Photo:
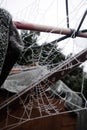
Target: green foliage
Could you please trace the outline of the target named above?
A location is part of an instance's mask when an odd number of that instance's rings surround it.
[[[27,31],[25,30],[21,32],[21,36],[23,40],[24,44],[24,50],[22,54],[21,63],[18,64],[32,64],[30,63],[38,61],[39,58],[39,64],[42,65],[54,65],[50,67],[53,67],[60,62],[60,61],[65,59],[65,57],[60,51],[55,44],[52,44],[48,43],[50,44],[45,43],[45,44],[40,46],[37,44],[37,40],[40,35],[40,33],[39,32]]]
[[[52,67],[56,67],[54,66],[58,65],[58,63],[65,59],[65,56],[61,53],[60,49],[57,49],[57,46],[54,44],[47,44],[47,43],[43,46],[42,50],[43,50],[41,54],[40,61],[41,64],[45,65],[46,64],[51,66]]]
[[[81,92],[82,84],[83,73],[83,69],[80,67],[76,67],[78,68],[74,68],[76,69],[74,70],[70,73],[65,76],[62,80],[63,80],[65,84],[73,90],[79,92]]]
[[[22,55],[20,59],[22,60],[18,62],[20,63],[19,64],[23,65],[30,64],[33,62],[34,62],[37,60],[33,57],[36,55],[40,55],[36,53],[38,53],[38,52],[36,48],[38,47],[37,43],[36,43],[38,38],[40,34],[40,32],[37,32],[24,30],[21,32],[21,36],[24,43],[24,49],[22,53]]]
[[[38,36],[39,38],[40,32],[31,31],[23,30],[21,33],[21,37],[22,37],[24,44],[25,49],[26,48],[33,44],[36,45],[38,44],[36,44],[37,40]]]
[[[84,72],[83,77],[83,93],[86,99],[87,99],[87,72]]]

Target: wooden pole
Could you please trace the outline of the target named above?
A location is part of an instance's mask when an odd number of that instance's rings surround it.
[[[68,29],[70,28],[67,29],[56,27],[44,25],[41,25],[29,23],[25,23],[14,21],[14,23],[18,29],[30,30],[44,32],[52,33],[66,35],[72,34],[72,30],[74,29]],[[79,32],[78,31],[77,37],[87,38],[87,33]],[[74,32],[75,32],[75,31],[74,30]]]

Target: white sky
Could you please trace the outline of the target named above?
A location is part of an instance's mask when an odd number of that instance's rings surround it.
[[[11,14],[13,18],[13,20],[26,22],[35,23],[39,24],[48,25],[66,28],[66,13],[65,4],[65,0],[0,0],[0,6],[8,10]],[[84,13],[87,8],[87,0],[68,0],[69,2],[69,14],[70,24],[70,28],[76,29],[77,28],[82,17]],[[68,53],[73,52],[75,53],[87,47],[87,40],[83,38],[78,38],[74,39],[69,39],[59,43],[59,47],[63,47],[64,49],[65,54],[70,54]],[[40,42],[42,43],[44,41],[50,41],[61,36],[62,35],[57,35],[45,34],[46,33],[42,34],[41,35],[40,39],[41,38]],[[82,29],[87,29],[87,17],[86,17],[84,22],[81,28]]]
[[[17,20],[17,19],[29,22],[38,23],[43,23],[48,25],[48,24],[56,26],[67,26],[65,25],[66,23],[66,13],[65,4],[65,0],[0,0],[0,4],[2,8],[3,7],[9,11],[12,15],[15,20]],[[70,21],[70,25],[71,27],[75,27],[78,21],[83,14],[87,7],[87,3],[86,0],[68,0],[69,2],[69,7]]]

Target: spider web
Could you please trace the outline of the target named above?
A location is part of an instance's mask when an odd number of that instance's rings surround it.
[[[66,49],[67,51],[67,46],[72,45],[71,53],[72,52],[74,52],[73,55],[76,60],[78,60],[74,54],[82,50],[82,45],[80,50],[76,49],[79,45],[74,41],[77,39],[72,39],[72,36],[68,39],[63,42],[59,43],[55,42],[53,45],[50,41],[50,39],[54,40],[56,37],[59,38],[61,37],[61,32],[59,35],[53,34],[49,33],[42,33],[38,39],[37,41],[39,45],[40,49],[39,52],[39,56],[38,58],[38,53],[34,50],[37,49],[34,42],[27,50],[26,48],[25,54],[29,48],[31,52],[31,57],[28,57],[26,60],[23,53],[22,57],[27,62],[31,60],[33,66],[18,66],[14,67],[16,71],[15,73],[11,73],[8,77],[8,78],[4,84],[3,88],[7,89],[9,91],[16,93],[16,96],[14,96],[15,98],[18,94],[18,104],[14,104],[13,110],[10,104],[10,102],[7,106],[7,110],[5,119],[2,120],[0,124],[0,129],[3,130],[5,129],[10,130],[15,128],[24,123],[28,121],[55,115],[72,112],[76,112],[83,109],[86,109],[86,101],[87,101],[83,93],[84,89],[84,76],[83,74],[81,91],[77,92],[73,91],[68,87],[60,80],[55,83],[52,82],[45,76],[57,71],[55,70],[64,72],[64,70],[68,70],[70,66],[72,69],[73,67],[72,65],[66,67],[68,68],[61,69],[61,65],[63,65],[63,61],[55,65],[53,62],[54,58],[58,55],[59,51],[55,46],[61,47],[64,53]],[[31,22],[35,21],[36,23],[41,22],[42,17],[47,17],[48,11],[55,7],[56,6],[51,6],[56,4],[53,3],[57,3],[57,7],[56,5],[57,10],[60,4],[57,1],[51,0],[48,5],[47,8],[44,9],[40,7],[40,1],[38,0],[36,2],[33,0],[33,2],[29,3],[30,9],[28,9],[28,5],[20,11],[16,13],[15,19],[23,19],[25,15],[26,22],[28,18]],[[79,9],[84,8],[85,8],[86,0],[82,0],[84,1],[81,1],[76,4],[72,3],[74,5],[74,9],[73,11],[71,8],[71,13],[70,13],[72,17],[70,17],[71,25],[72,28],[73,19],[75,16],[79,11]],[[59,26],[63,26],[63,28],[66,24],[66,17],[64,18],[60,21],[58,21],[58,17],[60,17],[57,11],[56,17],[57,17],[56,21],[56,25]],[[48,52],[46,57],[45,59],[43,55],[47,53],[46,52],[44,48],[45,45],[46,47],[46,41],[47,43],[48,41],[51,46],[51,48]],[[26,90],[27,92],[27,88],[29,90],[27,94],[22,97],[21,98],[20,92]],[[44,79],[43,84],[41,83],[37,83],[42,79]],[[76,22],[73,28],[75,28],[79,25]],[[76,18],[79,20],[83,13]],[[72,55],[69,60],[64,61],[68,63],[70,59],[72,59]],[[9,92],[8,92],[6,100],[9,98]],[[48,22],[42,19],[42,23]],[[29,14],[33,15],[30,19]],[[76,62],[79,66],[80,61]],[[53,56],[55,51],[56,53],[55,57]],[[68,109],[67,110],[63,107],[68,107]],[[5,2],[1,1],[2,5]],[[33,83],[34,85],[35,83],[37,84],[33,87]],[[77,12],[75,11],[74,11],[76,8]],[[29,88],[29,86],[32,86],[32,87]],[[33,32],[34,36],[35,32]],[[84,104],[83,106],[83,102],[84,100]],[[7,3],[6,0],[5,3]],[[83,49],[85,48],[84,46]]]

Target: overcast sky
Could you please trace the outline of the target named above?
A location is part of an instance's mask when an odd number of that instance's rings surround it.
[[[1,7],[3,7],[7,9],[12,15],[15,20],[17,20],[17,19],[29,22],[33,22],[48,24],[56,26],[67,26],[65,25],[66,23],[66,11],[65,0],[0,0],[1,1],[0,3]],[[69,8],[70,26],[74,28],[79,21],[76,20],[80,20],[80,18],[83,14],[87,7],[87,3],[86,0],[68,0],[69,2]]]

